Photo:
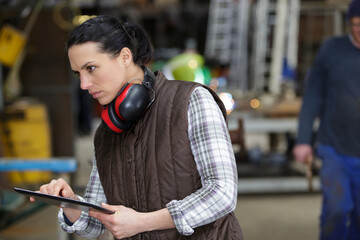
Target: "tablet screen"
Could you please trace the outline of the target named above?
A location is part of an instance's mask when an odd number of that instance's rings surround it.
[[[108,214],[114,214],[114,212],[110,210],[104,208],[98,205],[92,204],[87,202],[83,202],[78,200],[56,196],[40,193],[29,190],[18,188],[14,188],[15,191],[22,194],[29,196],[33,196],[37,201],[41,201],[50,204],[58,206],[64,208],[69,208],[81,210],[87,212],[90,210],[97,211]]]

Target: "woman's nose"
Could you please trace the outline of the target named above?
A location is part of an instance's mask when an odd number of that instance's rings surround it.
[[[91,82],[88,78],[84,76],[80,76],[80,88],[83,90],[88,90],[92,83]]]

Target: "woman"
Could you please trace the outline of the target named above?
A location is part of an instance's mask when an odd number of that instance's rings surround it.
[[[66,208],[60,209],[59,218],[61,226],[65,231],[91,238],[96,237],[106,228],[118,239],[242,239],[241,229],[233,213],[237,198],[237,174],[233,151],[226,124],[226,112],[222,103],[215,93],[205,86],[195,83],[180,81],[168,81],[161,72],[153,73],[143,65],[150,63],[152,50],[148,37],[140,27],[131,23],[122,24],[111,16],[98,16],[85,22],[74,30],[70,36],[67,44],[68,54],[72,70],[79,77],[81,88],[88,91],[104,108],[102,115],[102,121],[95,134],[95,156],[91,176],[83,198],[74,194],[70,186],[63,179],[53,180],[40,188],[40,192],[95,203],[116,213],[111,215],[90,211],[89,213]]]

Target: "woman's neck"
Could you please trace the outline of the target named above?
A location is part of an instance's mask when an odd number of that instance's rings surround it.
[[[144,78],[144,73],[143,69],[139,66],[134,64],[135,65],[131,66],[127,75],[128,75],[128,82],[131,83],[139,83],[141,84]]]

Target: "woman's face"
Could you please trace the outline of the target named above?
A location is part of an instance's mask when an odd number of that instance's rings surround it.
[[[126,70],[120,58],[109,54],[100,52],[98,43],[88,42],[87,43],[71,46],[68,51],[68,55],[72,70],[80,79],[80,85],[81,89],[86,90],[102,105],[109,104],[114,99],[121,88],[125,85],[127,77],[126,74]]]

